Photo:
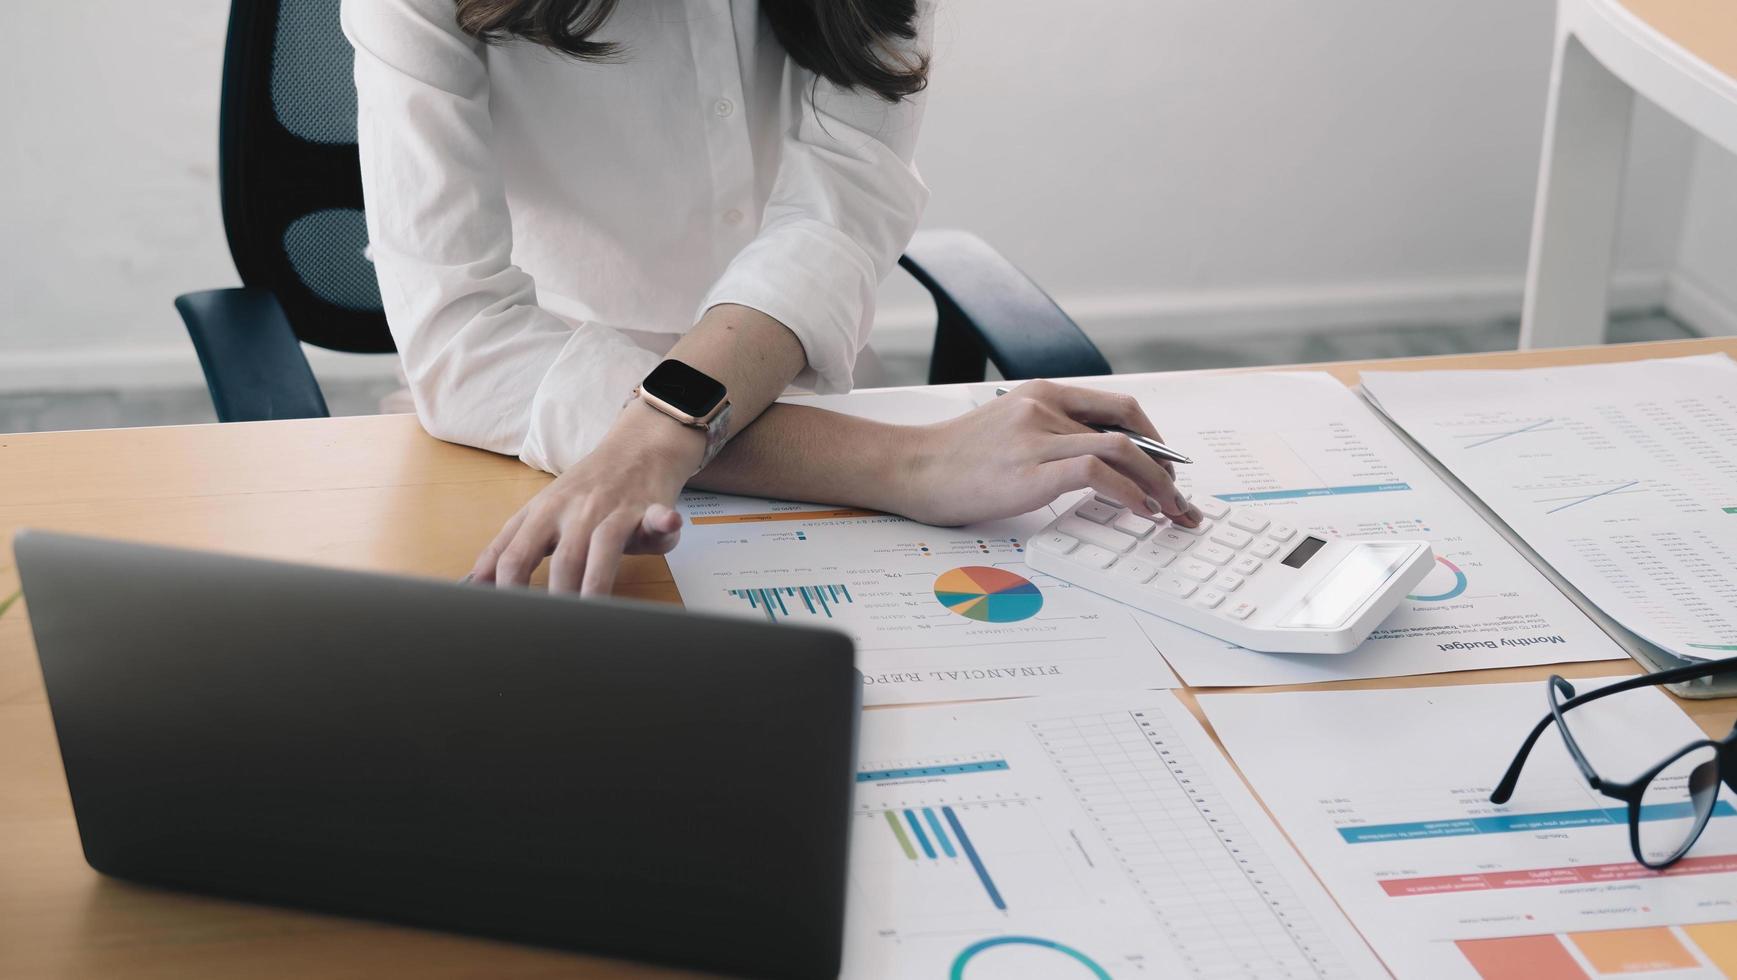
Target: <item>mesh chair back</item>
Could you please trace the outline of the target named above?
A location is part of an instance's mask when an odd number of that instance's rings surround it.
[[[334,350],[386,353],[394,349],[382,310],[375,270],[364,254],[367,242],[356,140],[356,100],[351,49],[339,26],[340,0],[233,0],[226,47],[221,115],[220,155],[223,213],[231,251],[244,285],[274,292],[299,339]]]

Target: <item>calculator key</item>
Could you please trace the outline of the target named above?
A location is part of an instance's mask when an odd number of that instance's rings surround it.
[[[1260,569],[1263,564],[1260,560],[1246,555],[1238,558],[1230,564],[1229,568],[1237,574],[1244,576],[1252,575]]]
[[[1116,559],[1116,555],[1109,550],[1090,544],[1083,544],[1068,556],[1071,561],[1090,568],[1101,569],[1109,567]]]
[[[1278,551],[1278,545],[1270,541],[1264,540],[1253,542],[1249,550],[1255,555],[1261,558],[1270,558]]]
[[[1095,500],[1091,500],[1081,504],[1075,511],[1075,515],[1098,524],[1105,524],[1115,519],[1121,512],[1120,508]]]
[[[1226,597],[1223,593],[1215,589],[1208,588],[1199,592],[1195,597],[1195,601],[1206,608],[1214,608],[1221,604]]]
[[[1113,529],[1071,516],[1061,518],[1053,524],[1054,529],[1077,538],[1086,543],[1111,550],[1117,553],[1126,553],[1134,547],[1136,539]]]
[[[1194,550],[1194,557],[1200,558],[1217,565],[1225,565],[1236,557],[1234,552],[1220,545],[1208,543]]]
[[[1214,587],[1227,593],[1237,591],[1246,581],[1244,577],[1232,572],[1222,572],[1213,578],[1210,584]]]
[[[1274,524],[1268,532],[1268,536],[1274,540],[1281,542],[1289,541],[1296,533],[1296,529],[1287,525],[1279,524]]]
[[[1235,527],[1253,534],[1257,534],[1267,529],[1270,524],[1269,520],[1257,511],[1244,511],[1238,512],[1230,518],[1229,523]]]
[[[1041,533],[1028,541],[1028,546],[1034,549],[1060,555],[1065,555],[1074,550],[1079,544],[1078,540],[1066,534],[1057,531],[1049,530]]]
[[[1212,541],[1232,549],[1241,549],[1253,541],[1252,536],[1245,532],[1229,527],[1221,526],[1212,532],[1208,538]]]
[[[1187,558],[1177,568],[1183,574],[1193,579],[1203,582],[1212,578],[1218,573],[1219,569],[1213,565],[1194,558]]]
[[[1196,527],[1185,527],[1179,524],[1172,524],[1174,528],[1186,534],[1198,537],[1204,535],[1215,526],[1213,521],[1204,518]]]
[[[1226,615],[1239,620],[1247,619],[1256,609],[1255,603],[1244,600],[1233,603],[1223,611]]]
[[[1146,561],[1136,558],[1130,557],[1119,560],[1113,568],[1113,573],[1118,577],[1128,579],[1138,584],[1143,584],[1150,580],[1158,571],[1157,567]]]
[[[1181,598],[1187,598],[1197,592],[1198,586],[1194,581],[1174,572],[1166,572],[1158,576],[1153,583],[1157,588],[1171,595]]]
[[[1156,526],[1154,522],[1131,512],[1124,512],[1114,519],[1112,526],[1116,529],[1137,538],[1144,538],[1153,531]]]
[[[1141,559],[1149,562],[1159,569],[1169,566],[1178,556],[1176,552],[1166,547],[1151,543],[1149,543],[1137,553]]]
[[[1200,498],[1191,498],[1191,502],[1207,517],[1214,520],[1221,520],[1232,510],[1228,505],[1213,497],[1202,497]]]
[[[1184,551],[1193,545],[1194,539],[1172,526],[1160,531],[1154,540],[1177,551]]]

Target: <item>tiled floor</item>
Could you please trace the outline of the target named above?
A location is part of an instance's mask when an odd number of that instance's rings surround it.
[[[1515,346],[1518,327],[1514,321],[1499,321],[1476,326],[1381,328],[1265,336],[1244,336],[1209,342],[1166,338],[1130,345],[1105,345],[1105,354],[1119,372],[1129,372],[1380,358],[1510,349]],[[214,421],[206,391],[191,387],[182,389],[123,390],[0,394],[0,432],[42,431],[85,428],[177,424]],[[372,413],[382,396],[397,386],[390,381],[328,381],[323,388],[334,415]],[[1657,314],[1618,318],[1610,324],[1611,342],[1679,339],[1695,334],[1669,316]],[[926,374],[926,357],[884,355],[892,384],[920,384]]]

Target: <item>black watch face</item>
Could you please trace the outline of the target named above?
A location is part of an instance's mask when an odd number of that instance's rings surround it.
[[[664,360],[642,381],[642,389],[683,413],[698,418],[706,415],[726,397],[726,391],[723,385],[705,374],[677,360]]]

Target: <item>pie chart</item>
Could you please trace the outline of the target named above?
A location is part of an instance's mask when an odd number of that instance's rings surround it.
[[[1032,617],[1043,607],[1043,597],[1037,586],[1019,575],[997,568],[981,566],[966,566],[945,571],[935,580],[934,589],[937,599],[952,612],[972,620],[994,623],[1012,623]]]
[[[1409,600],[1421,602],[1441,602],[1453,600],[1464,593],[1468,585],[1468,578],[1464,571],[1444,556],[1436,555],[1435,559],[1437,566],[1426,576],[1424,588],[1433,590],[1407,595]]]

